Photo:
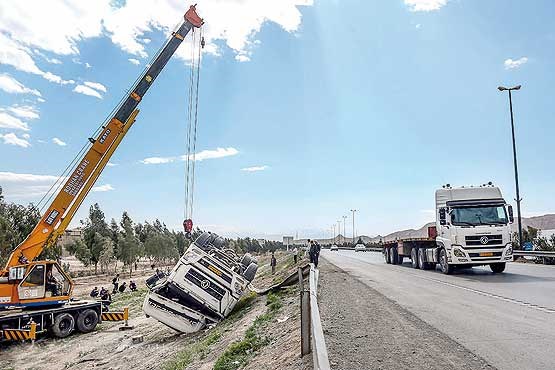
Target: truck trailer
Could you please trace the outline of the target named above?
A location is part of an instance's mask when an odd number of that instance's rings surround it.
[[[405,257],[411,260],[412,267],[425,270],[434,269],[439,265],[443,274],[450,274],[457,268],[466,268],[474,266],[489,265],[493,273],[500,273],[504,271],[507,263],[513,261],[512,237],[511,226],[513,222],[513,208],[503,199],[501,190],[490,182],[481,186],[459,187],[453,187],[448,184],[435,192],[435,201],[436,225],[428,227],[428,236],[387,240],[382,242],[384,258],[387,264],[402,264]]]

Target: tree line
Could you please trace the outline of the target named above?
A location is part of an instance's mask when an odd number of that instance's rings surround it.
[[[128,212],[124,211],[119,222],[113,218],[108,222],[99,204],[90,205],[88,217],[81,221],[83,238],[75,240],[65,246],[66,250],[73,255],[86,266],[90,266],[94,268],[95,273],[113,271],[110,267],[116,266],[118,261],[123,263],[125,268],[132,272],[140,258],[146,258],[155,264],[176,262],[189,246],[191,242],[182,231],[169,230],[165,224],[158,219],[151,222],[136,223],[131,218]],[[41,216],[38,210],[31,204],[25,206],[5,201],[0,186],[0,263],[5,264],[9,255],[27,236],[39,221]],[[281,242],[267,241],[261,244],[255,239],[247,237],[233,239],[225,238],[227,246],[240,254],[247,252],[256,253],[275,250],[284,247]],[[60,259],[62,251],[59,241],[52,247],[44,250],[39,259]],[[193,232],[192,240],[196,239],[203,231],[197,227]]]

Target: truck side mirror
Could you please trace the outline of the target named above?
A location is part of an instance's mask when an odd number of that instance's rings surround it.
[[[513,209],[512,205],[508,205],[509,221],[511,223],[515,222],[514,221]]]
[[[439,217],[440,225],[445,225],[447,224],[446,215],[446,209],[444,208],[440,208],[439,211]]]

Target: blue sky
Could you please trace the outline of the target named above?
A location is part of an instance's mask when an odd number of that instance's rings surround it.
[[[198,0],[198,11],[206,20],[207,47],[201,65],[198,151],[211,158],[217,150],[229,155],[197,161],[194,223],[229,236],[248,235],[279,237],[283,235],[328,236],[331,225],[357,207],[357,233],[370,235],[419,226],[432,219],[434,189],[445,183],[468,185],[492,181],[501,187],[507,200],[515,199],[514,190],[508,98],[496,90],[497,85],[523,84],[522,90],[513,94],[524,216],[555,212],[552,190],[555,183],[555,134],[553,97],[555,48],[555,30],[552,23],[555,6],[551,1],[411,0],[365,1],[256,0],[219,2]],[[7,1],[0,4],[0,81],[0,183],[8,200],[23,203],[36,202],[55,176],[60,173],[131,85],[188,6],[183,2],[161,1],[151,10],[132,0],[116,3],[107,1],[91,4],[64,2],[39,10],[26,1]],[[183,221],[185,163],[177,159],[168,163],[144,164],[146,158],[170,158],[185,154],[190,46],[183,44],[141,103],[139,118],[97,183],[97,191],[89,195],[76,219],[83,218],[90,203],[99,202],[109,217],[119,217],[124,209],[136,220],[159,218],[178,229]],[[353,232],[347,219],[347,236]]]

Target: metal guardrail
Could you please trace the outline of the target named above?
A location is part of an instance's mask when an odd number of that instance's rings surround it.
[[[330,366],[319,311],[317,299],[317,291],[319,270],[311,264],[309,276],[309,289],[305,290],[303,284],[302,273],[299,268],[299,283],[301,290],[301,356],[305,355],[312,352],[313,356],[313,368],[316,370],[330,370]]]
[[[514,250],[512,255],[519,256],[542,257],[554,257],[555,259],[555,252],[553,251],[543,251],[539,250],[531,251],[518,250]]]

